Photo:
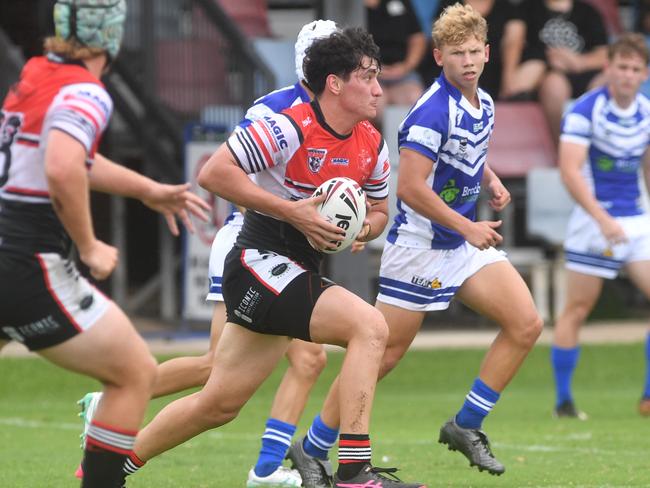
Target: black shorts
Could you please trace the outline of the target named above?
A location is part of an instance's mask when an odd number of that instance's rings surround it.
[[[58,345],[91,327],[107,310],[110,302],[107,298],[79,274],[73,261],[67,259],[56,253],[44,253],[31,255],[8,252],[0,252],[0,340],[20,342],[31,350],[37,350]]]
[[[226,257],[222,285],[223,295],[227,310],[227,319],[252,331],[265,334],[287,336],[311,342],[309,326],[313,309],[322,292],[335,283],[317,273],[310,271],[288,258],[273,252],[253,249],[242,249],[235,246]]]

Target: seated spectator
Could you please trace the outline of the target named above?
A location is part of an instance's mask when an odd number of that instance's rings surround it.
[[[508,94],[508,88],[518,66],[523,48],[526,30],[525,24],[517,4],[510,0],[464,0],[464,4],[470,5],[486,19],[488,26],[489,61],[485,65],[483,73],[480,79],[480,86],[485,90],[496,100]],[[440,16],[445,8],[454,4],[459,0],[441,0],[436,18]],[[441,71],[438,66],[433,73],[437,77]]]
[[[521,63],[517,68],[515,73],[507,82],[502,93],[505,96],[517,96],[523,93],[536,93],[545,113],[554,142],[558,142],[562,114],[567,101],[580,96],[587,90],[601,84],[602,80],[600,73],[606,63],[608,38],[602,18],[595,8],[579,0],[523,0],[522,10],[526,23],[526,41]]]
[[[424,55],[426,46],[426,39],[420,28],[417,18],[408,0],[364,0],[368,28],[380,50],[382,69],[379,79],[384,92],[378,108],[377,120],[381,120],[382,109],[385,104],[413,105],[423,93],[423,86],[416,69]]]

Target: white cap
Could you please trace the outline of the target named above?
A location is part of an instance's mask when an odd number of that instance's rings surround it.
[[[305,76],[303,70],[303,63],[306,51],[315,40],[328,37],[338,30],[336,23],[330,20],[315,20],[303,26],[298,35],[295,46],[295,52],[296,74],[299,80],[304,80]]]

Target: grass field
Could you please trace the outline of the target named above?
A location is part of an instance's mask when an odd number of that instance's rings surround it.
[[[439,426],[458,408],[477,371],[483,350],[448,350],[414,351],[408,354],[398,369],[379,385],[373,416],[372,435],[374,464],[399,467],[405,479],[426,482],[429,487],[521,487],[536,486],[599,487],[650,486],[650,420],[639,417],[635,410],[645,373],[641,345],[584,346],[575,389],[579,406],[591,415],[587,422],[551,419],[553,397],[548,347],[537,347],[484,425],[498,458],[506,465],[506,474],[497,478],[469,468],[466,459],[436,443]],[[35,358],[0,358],[0,487],[70,487],[79,485],[72,476],[80,457],[79,438],[80,425],[75,401],[97,384],[85,378],[66,373]],[[129,479],[129,487],[211,487],[228,488],[243,487],[248,469],[256,458],[260,436],[282,369],[278,370],[231,424],[200,436],[154,460]],[[329,384],[340,365],[342,354],[330,354],[329,365],[315,388],[298,431],[302,434],[315,414]],[[154,400],[149,411],[150,417],[170,399]]]

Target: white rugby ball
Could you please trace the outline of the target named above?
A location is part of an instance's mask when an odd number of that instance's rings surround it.
[[[345,177],[335,177],[324,182],[313,192],[314,197],[326,193],[326,199],[316,207],[320,215],[327,221],[332,223],[345,230],[345,239],[341,241],[333,241],[330,249],[320,250],[325,253],[333,254],[341,251],[352,244],[362,229],[366,214],[366,197],[365,193],[355,180]],[[313,248],[315,246],[310,242]]]

